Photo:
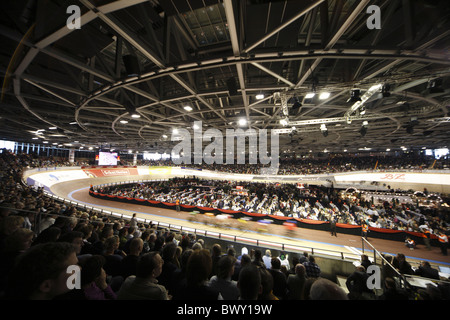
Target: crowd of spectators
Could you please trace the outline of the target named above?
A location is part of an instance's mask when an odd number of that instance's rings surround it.
[[[94,191],[104,194],[172,203],[178,203],[187,205],[266,214],[325,221],[333,221],[355,225],[366,223],[371,227],[418,232],[428,232],[432,234],[449,233],[450,217],[448,207],[436,203],[432,206],[420,206],[417,201],[399,203],[399,198],[393,197],[391,201],[387,201],[375,203],[358,193],[351,195],[333,188],[318,186],[308,186],[304,188],[298,188],[296,184],[266,183],[242,181],[229,181],[225,184],[219,180],[193,178],[174,178],[167,181],[160,181],[110,186],[95,187]],[[402,201],[407,198],[403,196]]]
[[[441,170],[450,168],[450,161],[445,157],[439,159],[429,156],[410,153],[403,153],[398,155],[361,155],[355,156],[347,154],[335,154],[323,157],[280,158],[278,170],[276,174],[283,175],[295,175],[320,174],[369,170],[376,170],[380,171],[389,170],[424,170],[428,169]],[[268,167],[261,164],[224,164],[208,164],[204,163],[198,164],[192,161],[191,164],[181,164],[181,166],[206,170],[243,174],[261,174],[261,170]],[[165,166],[177,166],[170,160],[138,160],[138,165]]]
[[[281,175],[295,175],[322,174],[355,171],[373,170],[383,171],[414,170],[418,171],[430,169],[437,170],[441,170],[450,169],[450,161],[448,157],[443,157],[436,159],[432,156],[427,155],[412,153],[405,153],[386,155],[354,155],[345,153],[343,154],[330,154],[320,157],[313,156],[297,157],[280,157],[276,174]],[[178,166],[231,173],[246,174],[261,174],[263,169],[268,168],[268,165],[244,163],[246,164],[225,164],[207,164],[203,162],[198,164],[193,161],[189,164],[175,164],[171,159],[161,160],[149,160],[137,159],[135,162],[125,159],[119,161],[118,165],[172,166]],[[53,157],[44,157],[31,154],[20,154],[24,166],[32,168],[37,167],[54,167],[95,165],[96,161],[88,159],[76,159],[72,162],[65,158]]]
[[[216,243],[209,247],[203,239],[199,239],[193,234],[156,228],[152,225],[138,223],[136,219],[125,220],[58,202],[46,196],[41,189],[24,185],[21,180],[23,171],[30,164],[28,155],[16,155],[3,151],[0,155],[0,257],[0,291],[3,299],[106,300],[124,300],[128,299],[219,300],[311,300],[354,299],[337,284],[323,277],[319,265],[312,256],[305,255],[287,257],[283,254],[271,256],[270,251],[263,254],[260,249],[244,250],[238,255],[233,247],[223,248]],[[448,299],[444,289],[439,295],[426,292],[407,295],[409,299]],[[372,296],[375,299],[389,299],[395,295]]]

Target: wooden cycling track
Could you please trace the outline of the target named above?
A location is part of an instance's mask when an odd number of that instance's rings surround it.
[[[228,229],[218,228],[188,221],[190,214],[186,212],[179,212],[175,210],[151,207],[142,205],[135,205],[99,199],[89,196],[88,191],[91,184],[97,184],[126,181],[124,177],[84,179],[55,184],[51,188],[52,193],[63,198],[124,215],[129,218],[135,212],[138,218],[154,221],[164,222],[169,224],[225,233],[241,237],[257,239],[262,242],[274,242],[289,245],[334,251],[354,255],[356,250],[361,252],[362,245],[361,236],[338,233],[336,238],[326,231],[297,228],[294,234],[287,237],[285,228],[281,225],[272,225],[264,232],[255,232],[250,230],[256,228],[254,224],[246,230]],[[418,245],[416,250],[410,250],[406,248],[403,242],[373,238],[369,234],[369,242],[380,252],[395,255],[399,253],[404,253],[408,260],[415,263],[421,260],[427,260],[436,265],[450,266],[450,257],[442,255],[439,247],[433,247],[428,251],[424,245]],[[153,179],[158,178],[152,175]],[[248,222],[255,224],[256,222]]]

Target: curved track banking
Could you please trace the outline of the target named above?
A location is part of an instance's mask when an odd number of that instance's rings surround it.
[[[174,210],[122,203],[94,198],[88,195],[88,191],[91,184],[101,184],[133,180],[133,177],[123,177],[91,178],[59,183],[51,186],[51,192],[60,197],[98,208],[122,214],[126,217],[136,213],[138,218],[154,221],[164,222],[169,224],[229,234],[239,237],[257,239],[262,243],[266,241],[301,247],[312,248],[317,251],[321,249],[344,253],[344,255],[355,256],[355,253],[362,253],[360,236],[340,234],[336,237],[332,237],[329,232],[302,228],[298,228],[293,235],[287,236],[285,228],[279,225],[270,225],[264,232],[255,232],[257,227],[256,222],[248,222],[250,227],[246,230],[224,229],[188,221],[189,213],[185,212],[178,212]],[[395,255],[400,252],[405,254],[407,258],[418,261],[427,260],[434,264],[450,266],[450,257],[442,255],[438,247],[433,247],[429,252],[423,245],[419,245],[417,249],[412,251],[406,248],[402,242],[371,238],[369,233],[369,241],[380,252]],[[149,179],[159,179],[168,178],[167,175],[139,176],[138,180]]]

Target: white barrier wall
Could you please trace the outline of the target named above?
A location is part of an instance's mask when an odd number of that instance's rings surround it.
[[[421,190],[425,187],[430,191],[444,193],[450,193],[450,173],[438,172],[429,171],[424,173],[410,172],[356,172],[316,175],[287,176],[242,174],[227,173],[205,170],[200,170],[175,167],[155,167],[141,166],[134,169],[130,180],[142,179],[154,176],[168,178],[178,176],[195,176],[204,178],[230,180],[245,181],[264,181],[269,182],[292,183],[300,182],[304,183],[324,185],[331,185],[332,182],[335,187],[342,185],[355,185],[361,188],[362,184],[368,186],[373,182],[393,188]],[[54,185],[58,183],[67,182],[82,179],[93,179],[93,185],[98,176],[94,175],[85,168],[72,168],[56,168],[43,171],[30,170],[25,175],[28,184],[46,188],[48,191]],[[108,168],[108,177],[124,177],[122,167],[116,167],[114,168]],[[99,167],[91,171],[95,170],[100,171]]]
[[[389,186],[392,188],[399,188],[405,190],[411,189],[420,190],[426,188],[430,191],[444,193],[450,193],[450,174],[441,172],[424,172],[420,173],[414,172],[360,172],[356,173],[340,173],[333,176],[337,184],[358,184],[362,182],[370,183],[371,182],[377,182],[383,185]]]

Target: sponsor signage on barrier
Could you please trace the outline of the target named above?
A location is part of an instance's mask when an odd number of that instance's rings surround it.
[[[172,167],[160,166],[153,166],[149,167],[149,174],[159,174],[168,175],[172,174]]]
[[[51,186],[58,183],[71,181],[81,179],[85,179],[89,177],[82,171],[78,170],[51,170],[53,171],[40,172],[30,175],[27,179],[27,185],[35,185],[41,187],[45,187],[48,191]]]
[[[374,173],[366,172],[364,173],[355,173],[335,174],[334,178],[337,183],[344,183],[366,181],[366,182],[375,181],[383,183],[384,182],[393,182],[410,183],[427,184],[450,185],[450,174],[430,173],[415,173],[393,172],[386,172]]]
[[[134,166],[130,167],[122,166],[124,167],[114,166],[94,166],[92,167],[82,167],[82,169],[88,176],[92,178],[101,177],[126,176],[133,175],[139,175],[138,169]]]

